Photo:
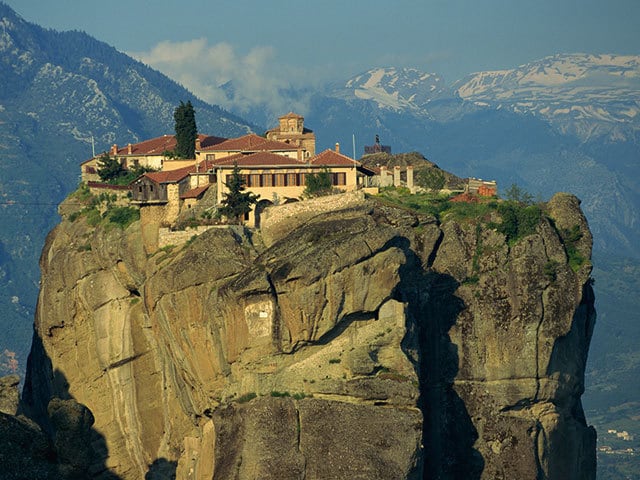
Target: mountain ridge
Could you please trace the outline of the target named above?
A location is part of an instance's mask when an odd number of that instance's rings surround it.
[[[4,313],[7,335],[0,344],[0,371],[6,371],[3,352],[16,353],[20,372],[24,372],[39,280],[38,261],[45,235],[57,221],[56,205],[78,184],[78,163],[91,157],[93,142],[97,152],[108,150],[113,143],[124,144],[173,132],[173,109],[183,100],[192,99],[200,131],[221,136],[236,136],[252,130],[256,127],[221,108],[207,104],[166,76],[80,31],[58,32],[27,22],[4,3],[0,3],[0,205],[0,223],[5,227],[0,232],[0,308]]]

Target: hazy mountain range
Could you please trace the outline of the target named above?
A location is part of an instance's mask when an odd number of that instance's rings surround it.
[[[557,55],[507,71],[475,73],[447,87],[439,76],[410,69],[384,68],[373,69],[309,97],[308,125],[320,133],[319,141],[329,148],[337,140],[349,154],[356,138],[356,156],[362,155],[363,144],[372,143],[376,134],[395,151],[417,150],[442,167],[462,175],[496,178],[503,187],[516,183],[537,195],[548,196],[558,190],[571,190],[581,198],[595,234],[597,248],[636,257],[639,253],[635,246],[640,235],[638,212],[640,198],[638,189],[640,124],[640,57],[577,55]],[[257,122],[260,118],[248,117]]]
[[[613,420],[605,415],[609,408],[625,405],[632,410],[640,408],[640,356],[637,344],[640,306],[635,286],[640,283],[640,219],[640,56],[554,55],[508,71],[474,73],[449,85],[439,75],[406,68],[375,68],[317,91],[284,89],[282,95],[296,105],[306,105],[304,124],[316,132],[319,150],[341,142],[343,153],[361,155],[365,144],[372,144],[376,134],[396,152],[418,151],[441,167],[458,175],[496,179],[502,191],[514,182],[535,195],[546,197],[556,191],[571,191],[581,198],[595,238],[595,278],[599,320],[594,337],[585,405],[603,426]],[[8,363],[4,350],[15,351],[22,369],[26,361],[39,278],[37,262],[46,234],[57,222],[56,206],[78,183],[79,163],[92,155],[92,138],[99,153],[114,143],[125,144],[173,131],[172,111],[181,100],[191,100],[195,107],[199,132],[224,136],[233,136],[274,126],[279,113],[257,104],[234,114],[201,101],[167,77],[81,32],[54,32],[26,22],[0,2],[0,233],[0,328],[0,363]],[[622,419],[640,434],[640,422],[631,420],[623,407],[615,421]],[[235,86],[228,83],[224,88],[232,100]]]
[[[594,273],[598,319],[587,371],[587,390],[584,399],[588,417],[599,428],[601,445],[616,445],[606,432],[610,428],[626,429],[640,433],[640,423],[635,413],[640,407],[640,362],[638,343],[640,336],[640,304],[636,289],[640,282],[640,240],[640,114],[640,56],[628,56],[575,54],[549,57],[508,71],[475,73],[447,86],[438,75],[405,68],[375,68],[319,92],[302,91],[293,97],[299,102],[306,96],[309,106],[304,119],[318,135],[321,148],[331,147],[334,141],[341,142],[343,151],[362,155],[364,144],[372,144],[376,134],[396,152],[417,150],[441,167],[458,175],[497,179],[501,192],[514,183],[535,195],[546,198],[558,191],[571,191],[580,197],[594,235]],[[633,456],[623,457],[602,454],[598,478],[619,478],[620,472],[637,472],[640,468]],[[258,123],[265,114],[257,107],[258,116],[248,118]]]
[[[197,113],[200,130],[226,136],[239,135],[256,128],[228,112],[198,100],[189,92],[165,76],[82,32],[56,32],[28,23],[4,4],[0,2],[0,226],[0,320],[4,334],[0,338],[0,370],[7,371],[7,352],[16,352],[21,370],[25,366],[31,335],[31,326],[39,282],[38,258],[47,232],[57,223],[56,205],[78,184],[80,162],[92,156],[92,140],[98,153],[108,149],[113,142],[123,144],[173,132],[173,111],[180,101],[191,99]]]

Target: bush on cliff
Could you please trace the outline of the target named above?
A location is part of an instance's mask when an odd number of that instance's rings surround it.
[[[511,245],[519,239],[534,233],[536,228],[540,221],[542,216],[542,209],[537,205],[528,205],[518,202],[512,201],[508,201],[503,203],[498,204],[498,211],[502,218],[502,222],[496,227],[499,232],[504,234]]]
[[[105,217],[108,221],[117,225],[123,229],[140,218],[140,210],[134,207],[123,206],[119,207],[113,207],[105,212]]]

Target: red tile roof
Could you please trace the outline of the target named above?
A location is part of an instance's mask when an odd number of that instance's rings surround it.
[[[180,196],[181,199],[196,198],[197,198],[202,194],[209,188],[210,184],[208,184],[203,186],[194,188],[186,192]]]
[[[174,150],[177,144],[176,140],[174,135],[164,135],[162,136],[150,139],[131,145],[132,149],[132,153],[128,154],[128,145],[122,147],[117,150],[117,155],[133,155],[137,156],[146,155],[162,155],[162,152]],[[197,134],[201,144],[201,148],[211,147],[227,140],[226,138],[201,134]],[[81,163],[81,165],[99,157],[99,156],[87,160]],[[111,154],[111,149],[107,153]]]
[[[185,167],[178,169],[169,171],[151,172],[146,173],[143,175],[149,178],[153,181],[157,183],[176,183],[180,181],[192,173],[195,173],[195,165]]]
[[[203,136],[205,138],[200,138],[201,136],[201,135],[197,135],[200,139],[201,144],[201,149],[203,149],[223,142],[228,140],[228,139],[224,137],[210,136]]]
[[[271,151],[293,151],[297,150],[297,146],[290,145],[284,142],[280,142],[269,140],[255,134],[248,134],[241,137],[230,139],[214,145],[206,146],[208,147],[202,146],[201,151],[236,151],[240,152],[245,151],[260,151],[264,150]]]
[[[352,167],[357,167],[361,166],[360,162],[359,162],[339,153],[335,152],[334,150],[328,149],[315,156],[311,160],[311,164],[315,166],[325,166],[329,167],[334,166],[345,167],[343,166]]]
[[[131,145],[132,149],[132,155],[161,155],[164,151],[173,150],[176,146],[176,140],[174,135],[165,135],[163,136],[150,139]],[[117,149],[117,155],[128,155],[128,145]]]
[[[214,161],[214,166],[232,166],[236,163],[239,167],[258,166],[266,167],[275,166],[289,166],[297,168],[304,167],[308,163],[299,161],[296,159],[266,151],[261,151],[250,154],[237,154]]]

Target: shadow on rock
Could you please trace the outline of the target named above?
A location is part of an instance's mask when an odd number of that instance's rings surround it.
[[[459,283],[451,276],[437,273],[424,268],[421,259],[410,249],[408,241],[401,240],[398,246],[404,250],[408,260],[407,264],[400,270],[401,282],[396,293],[399,300],[407,303],[409,312],[408,320],[418,332],[413,337],[418,339],[418,345],[402,345],[410,359],[412,350],[418,353],[417,368],[420,380],[421,408],[423,413],[424,479],[456,479],[475,480],[481,477],[484,467],[484,460],[479,451],[472,447],[479,436],[463,401],[453,388],[453,383],[458,371],[458,357],[457,346],[451,342],[448,332],[465,306],[462,300],[455,295]]]
[[[176,478],[176,473],[177,463],[174,461],[170,461],[164,458],[159,458],[154,461],[150,466],[148,471],[145,476],[145,480],[172,480]]]
[[[118,476],[108,470],[106,466],[108,451],[104,437],[93,428],[94,420],[92,412],[85,406],[75,401],[69,392],[67,378],[59,371],[52,371],[51,362],[43,348],[40,338],[35,333],[28,362],[27,374],[20,407],[16,419],[31,426],[34,441],[42,442],[46,451],[44,458],[41,452],[30,460],[35,472],[30,475],[23,471],[15,472],[17,476],[0,476],[1,479],[20,478],[43,479],[83,479],[118,480]],[[30,458],[24,458],[28,464]],[[24,454],[30,455],[25,449]]]

